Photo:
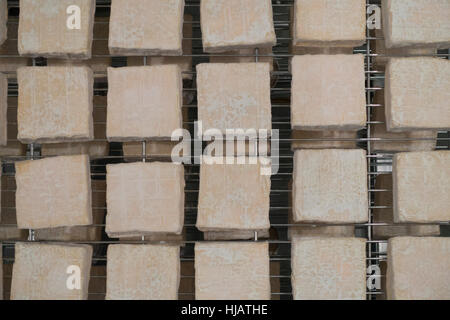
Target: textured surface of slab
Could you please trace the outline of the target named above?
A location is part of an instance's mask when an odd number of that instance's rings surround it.
[[[88,154],[91,159],[108,156],[109,152],[109,145],[106,139],[107,104],[107,96],[100,96],[96,95],[93,99],[93,122],[94,140],[86,142],[77,142],[42,144],[41,147],[41,155],[44,156],[72,155],[83,154]]]
[[[297,300],[366,300],[366,239],[350,238],[302,239],[297,238],[292,241],[292,278],[293,298]]]
[[[95,8],[95,0],[23,0],[20,4],[20,16],[19,27],[18,48],[20,55],[33,56],[71,58],[77,58],[86,59],[91,57],[93,31]],[[79,20],[80,24],[80,28],[69,28],[68,23],[69,17],[75,13],[73,11],[70,15],[65,12],[72,5],[78,6],[80,16]]]
[[[201,64],[197,66],[198,106],[198,118],[202,123],[204,131],[211,128],[220,129],[224,135],[227,129],[271,129],[270,74],[270,67],[268,63],[232,63],[210,64]]]
[[[388,299],[395,300],[450,300],[450,238],[442,237],[425,237],[421,238],[415,237],[396,237],[390,239],[388,243],[387,297]]]
[[[183,32],[183,37],[182,46],[183,56],[150,56],[146,57],[136,56],[131,56],[127,57],[127,66],[141,66],[145,64],[153,66],[154,65],[159,65],[174,64],[179,66],[182,72],[182,78],[191,80],[193,78],[192,67],[192,53],[193,23],[193,19],[191,15],[185,13],[184,17]]]
[[[180,281],[180,248],[175,246],[149,245],[109,245],[107,255],[107,290],[106,299],[111,300],[175,300],[178,296],[178,289]]]
[[[418,151],[430,151],[435,150],[438,132],[434,130],[417,130],[398,132],[391,132],[387,131],[385,116],[384,97],[384,89],[376,92],[372,103],[378,106],[372,108],[373,112],[372,120],[375,122],[382,122],[380,123],[375,123],[371,125],[371,137],[382,140],[375,140],[371,142],[371,146],[372,150],[377,151],[403,152]]]
[[[184,216],[184,169],[182,165],[170,163],[155,162],[151,163],[140,163],[107,165],[107,202],[108,212],[106,220],[106,231],[110,236],[127,235],[136,235],[150,233],[173,233],[180,234],[183,228]]]
[[[424,57],[417,57],[413,58],[391,58],[386,68],[385,87],[385,111],[388,131],[416,130],[433,129],[446,129],[450,128],[450,110],[449,106],[450,96],[450,61],[438,58]]]
[[[93,225],[84,226],[64,227],[42,229],[34,230],[35,240],[64,241],[70,242],[71,241],[102,241],[102,232],[106,210],[106,180],[91,180],[92,200],[92,221]]]
[[[394,222],[429,222],[450,221],[450,151],[433,151],[431,152],[419,152],[399,153],[394,156],[393,163]]]
[[[78,66],[87,66],[92,69],[96,78],[100,77],[104,77],[108,67],[112,65],[112,58],[108,56],[109,54],[108,42],[109,28],[109,17],[96,17],[95,19],[93,32],[92,53],[93,57],[86,60],[81,60],[53,58],[47,59],[47,66],[63,66],[67,65]]]
[[[161,66],[114,68],[108,68],[108,79],[109,83],[108,98],[107,131],[108,141],[139,141],[150,139],[170,138],[173,131],[182,127],[182,84],[181,71],[177,65],[163,65]]]
[[[354,47],[362,45],[365,41],[366,23],[366,2],[363,0],[342,0],[338,1],[318,0],[296,0],[294,8],[294,37],[293,42],[295,46],[318,47],[329,47],[333,46],[342,47]]]
[[[292,77],[291,120],[293,129],[304,130],[359,130],[366,125],[365,75],[364,70],[364,55],[336,55],[313,55],[295,56],[291,62]]]
[[[417,0],[413,1],[401,0],[382,0],[382,18],[385,37],[386,48],[412,46],[425,46],[450,48],[450,2],[447,0]]]
[[[364,150],[347,150],[325,149],[323,150],[296,150],[294,157],[293,206],[293,216],[295,222],[355,223],[366,222],[368,218],[367,173],[366,154]]]
[[[92,247],[87,245],[67,245],[45,244],[33,244],[17,243],[15,246],[15,260],[13,270],[11,290],[11,300],[86,300],[88,296],[88,287],[92,256]],[[77,274],[72,269],[70,274],[67,269],[72,266],[79,268],[80,282],[80,288],[68,289],[67,283],[74,284],[68,280],[70,276]]]
[[[52,143],[73,141],[87,141],[93,139],[92,101],[93,93],[93,80],[92,71],[86,67],[23,67],[18,69],[19,98],[18,103],[18,138],[22,143],[43,142]]]
[[[387,239],[396,236],[440,236],[440,229],[439,225],[427,225],[411,224],[395,225],[393,217],[393,195],[392,190],[393,186],[392,179],[392,175],[386,174],[376,176],[375,189],[382,190],[388,190],[381,192],[375,192],[373,196],[375,209],[373,209],[373,223],[385,223],[390,224],[385,226],[372,226],[372,235],[373,239]]]
[[[197,300],[269,300],[271,296],[269,262],[269,256],[268,243],[234,242],[216,242],[208,243],[204,242],[195,244],[195,291]]]
[[[238,49],[258,47],[273,47],[276,43],[276,37],[274,27],[271,0],[203,0],[200,7],[201,13],[201,23],[203,47],[205,52],[221,52]]]
[[[114,55],[135,55],[139,56],[148,55],[182,55],[182,39],[184,0],[154,0],[150,1],[132,0],[113,0],[111,6],[109,42],[110,53]]]
[[[246,164],[202,164],[200,168],[200,185],[197,224],[195,225],[202,231],[258,230],[263,229],[269,229],[270,225],[269,219],[270,195],[270,176],[262,175],[260,171],[262,165],[258,164],[250,164],[248,159],[246,159]]]
[[[87,225],[92,224],[91,193],[90,168],[88,156],[83,155],[79,156],[65,156],[35,160],[24,161],[15,163],[17,188],[16,195],[16,203],[17,221],[19,228],[32,229],[37,229],[67,226]]]
[[[293,213],[292,209],[289,209],[288,214],[288,222],[290,225],[288,228],[288,234],[287,234],[289,241],[295,237],[355,237],[355,227],[350,225],[351,226],[329,226],[325,225],[303,224],[296,224],[293,218]],[[288,198],[288,207],[292,208],[292,180],[288,184],[288,189],[290,191]]]

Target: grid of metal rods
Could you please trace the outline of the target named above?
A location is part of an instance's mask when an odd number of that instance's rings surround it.
[[[364,54],[366,59],[366,69],[367,127],[359,132],[356,139],[291,139],[290,114],[290,97],[291,75],[288,68],[291,55],[289,50],[291,21],[290,13],[294,0],[273,0],[274,23],[277,35],[277,44],[273,49],[274,71],[272,75],[273,85],[271,89],[273,129],[278,129],[280,133],[279,148],[279,174],[272,176],[270,215],[272,233],[269,240],[271,264],[275,264],[271,274],[273,299],[292,299],[290,279],[290,242],[287,236],[287,228],[294,226],[288,219],[290,207],[288,198],[291,193],[288,182],[292,179],[293,163],[292,141],[354,141],[358,146],[367,150],[368,181],[369,193],[369,223],[355,224],[355,236],[367,238],[367,265],[383,263],[386,259],[386,241],[373,239],[372,232],[373,226],[389,226],[387,222],[373,222],[373,209],[387,210],[392,208],[374,201],[374,194],[382,192],[393,192],[388,189],[376,189],[375,180],[378,175],[390,174],[392,154],[386,153],[375,153],[371,144],[375,141],[391,142],[399,140],[378,138],[373,135],[373,125],[383,123],[373,120],[372,109],[382,105],[373,103],[374,93],[383,89],[384,73],[374,68],[373,58],[380,56],[373,51],[374,41],[378,39],[368,28],[366,45],[354,49],[354,53]],[[196,242],[203,240],[203,235],[195,228],[199,181],[199,165],[186,165],[185,238],[181,252],[181,263],[192,263],[194,259],[193,247]],[[193,58],[193,72],[185,72],[193,75],[193,80],[184,80],[184,94],[192,94],[192,102],[182,106],[187,109],[188,118],[183,121],[193,133],[193,123],[197,118],[195,77],[195,65],[209,61],[210,54],[203,53],[199,17],[199,0],[186,0],[185,12],[193,15],[193,21],[186,21],[185,24],[192,24],[193,31],[192,42],[192,54],[184,54]],[[110,144],[109,155],[91,159],[92,180],[105,180],[105,164],[129,161],[146,161],[159,160],[163,155],[146,156],[147,144],[142,142],[142,157],[124,158],[121,144]],[[72,241],[76,243],[87,243],[94,246],[93,266],[106,266],[106,245],[119,242],[107,237],[104,231],[104,222],[92,226],[102,229],[102,239],[98,241]],[[3,175],[14,177],[14,161],[40,158],[40,145],[27,145],[27,156],[17,156],[3,157],[2,162]],[[89,299],[101,299],[105,296],[104,285],[107,276],[101,273],[91,275],[91,281],[100,281],[102,289],[89,289]],[[107,84],[106,73],[96,72],[94,94],[100,96],[107,95]],[[17,241],[10,240],[2,242],[4,266],[9,265],[14,261],[14,245]],[[11,26],[18,23],[19,0],[8,0],[10,17],[7,25]],[[97,17],[109,17],[110,0],[97,0]],[[437,149],[449,149],[450,136],[448,132],[440,132],[437,141]],[[17,82],[13,72],[9,80],[8,97],[16,97],[18,92]],[[367,290],[367,299],[376,299],[384,296],[384,289]],[[112,57],[112,66],[126,66],[126,57]],[[193,273],[181,274],[181,282],[192,281],[195,277]],[[194,292],[184,292],[180,290],[179,295],[180,299],[194,298]],[[258,60],[262,57],[268,57],[255,50],[254,54],[244,55]],[[449,51],[439,51],[435,56],[449,59]],[[33,59],[33,65],[46,65],[46,59]],[[441,224],[441,234],[448,233],[448,223]],[[367,5],[380,5],[380,0],[367,0]],[[0,58],[17,58],[18,55],[0,54]],[[28,241],[35,241],[33,229],[29,231]],[[145,239],[141,241],[121,241],[128,243],[149,243]],[[15,193],[15,188],[1,190],[2,192]],[[4,274],[5,282],[10,282],[11,275]],[[94,38],[94,41],[107,41],[107,38]],[[16,137],[9,137],[9,142],[17,142]],[[110,56],[93,54],[93,58]],[[106,211],[106,207],[94,207],[92,208]],[[9,291],[5,290],[5,298],[9,298]],[[6,205],[2,210],[15,208]],[[103,190],[93,190],[93,192],[106,192]],[[2,225],[14,228],[17,225]],[[413,139],[399,139],[404,142]],[[17,125],[10,121],[7,125]],[[102,138],[94,141],[107,141]],[[107,23],[102,20],[95,23]],[[226,54],[214,54],[221,57]],[[95,108],[104,108],[104,106],[95,106]],[[6,41],[17,41],[12,38]],[[15,112],[14,107],[8,107]],[[143,64],[147,64],[144,57]]]

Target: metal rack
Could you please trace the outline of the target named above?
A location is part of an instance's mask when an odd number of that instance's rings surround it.
[[[292,139],[290,125],[290,99],[291,75],[288,68],[290,59],[289,44],[291,40],[290,31],[290,10],[295,0],[272,0],[275,26],[277,37],[277,45],[273,49],[273,57],[276,68],[273,73],[273,85],[271,89],[273,129],[278,129],[280,133],[279,142],[280,166],[279,173],[273,177],[270,198],[270,217],[272,233],[269,240],[270,248],[270,260],[276,267],[276,272],[271,272],[271,280],[275,282],[278,289],[272,291],[272,299],[292,299],[290,279],[290,242],[287,237],[287,229],[292,226],[288,220],[289,209],[288,199],[290,195],[289,182],[292,178],[293,166],[293,153],[290,148],[291,142],[298,140],[321,141],[323,139]],[[381,174],[389,174],[389,163],[393,154],[381,154],[373,152],[372,141],[393,141],[389,139],[381,139],[373,135],[373,125],[379,122],[373,120],[372,109],[381,106],[373,103],[374,92],[381,90],[383,86],[384,73],[374,68],[373,60],[377,55],[372,48],[377,39],[368,28],[367,33],[367,41],[364,46],[354,49],[354,53],[363,53],[366,59],[367,128],[359,132],[357,139],[351,139],[367,151],[369,202],[369,223],[355,224],[355,235],[367,238],[367,264],[383,264],[386,259],[386,240],[373,240],[372,231],[373,226],[389,225],[389,223],[373,223],[373,209],[391,209],[373,200],[376,192],[392,192],[391,190],[375,188],[375,178]],[[199,181],[199,165],[185,165],[186,186],[185,221],[186,239],[181,251],[181,262],[191,265],[195,258],[193,249],[195,242],[203,240],[203,235],[195,228]],[[195,77],[195,65],[208,61],[211,54],[203,53],[199,20],[199,0],[186,0],[185,12],[193,15],[193,22],[186,22],[193,26],[193,48],[191,56],[193,60],[192,80],[184,80],[184,93],[194,94],[192,103],[182,106],[187,110],[188,118],[183,120],[193,133],[193,121],[197,120]],[[104,180],[106,172],[105,164],[125,161],[120,143],[110,144],[109,156],[91,160],[92,179]],[[93,265],[101,267],[106,265],[106,245],[119,242],[107,237],[104,231],[104,223],[93,225],[102,229],[102,241],[80,241],[76,243],[88,243],[94,246]],[[7,157],[2,158],[3,175],[14,176],[14,162],[28,158],[36,159],[40,158],[39,145],[29,145],[27,156]],[[104,285],[107,276],[101,272],[90,277],[100,283],[101,290],[91,289],[89,293],[89,299],[100,299],[104,297]],[[18,241],[4,241],[2,245],[4,265],[10,265],[14,260],[14,244]],[[102,96],[107,95],[107,85],[106,74],[96,73],[94,94]],[[97,17],[109,17],[110,0],[97,0]],[[9,0],[10,19],[9,24],[17,23],[17,16],[19,5],[19,0]],[[438,149],[450,149],[450,133],[441,132],[438,139]],[[146,156],[146,143],[142,144],[142,156],[137,161],[149,161],[161,159],[157,155],[150,157]],[[15,79],[9,79],[9,97],[17,96],[17,83]],[[367,291],[367,299],[384,298],[384,290]],[[126,58],[113,57],[112,66],[126,66]],[[193,292],[179,291],[180,300],[194,298]],[[194,273],[181,274],[181,281],[186,283],[194,279]],[[450,227],[442,222],[441,235],[450,235]],[[436,56],[449,59],[449,51],[439,52]],[[258,59],[263,56],[256,49],[254,55],[245,55]],[[380,5],[380,0],[367,0],[367,5],[375,4]],[[38,65],[45,65],[45,59],[39,59],[34,62]],[[19,55],[0,55],[0,58],[13,58]],[[107,39],[95,37],[94,41],[107,41]],[[148,243],[143,239],[131,243]],[[29,241],[35,240],[31,230]],[[93,55],[93,57],[108,57],[108,55]],[[10,279],[10,275],[5,275],[5,283]],[[16,192],[12,188],[2,192]],[[105,206],[92,208],[106,210]],[[5,297],[9,297],[9,292],[5,289]],[[349,139],[333,139],[324,139],[344,141]],[[10,137],[10,141],[17,141],[15,137]],[[14,209],[14,207],[2,207],[2,209]]]

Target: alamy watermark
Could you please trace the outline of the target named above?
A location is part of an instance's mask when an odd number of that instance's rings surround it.
[[[66,272],[69,275],[66,280],[66,285],[67,289],[72,290],[80,290],[81,288],[81,270],[79,266],[77,265],[71,265],[67,267]]]
[[[273,175],[278,173],[279,167],[279,130],[257,129],[250,128],[244,129],[226,129],[224,132],[216,128],[209,128],[203,132],[202,121],[194,121],[194,137],[192,137],[189,131],[185,129],[178,129],[173,132],[171,138],[172,141],[179,141],[177,145],[173,147],[171,157],[173,163],[193,164],[261,164],[260,174],[264,175]],[[203,141],[210,142],[203,151]]]
[[[67,7],[66,12],[68,15],[66,22],[66,25],[69,30],[80,30],[81,28],[81,10],[79,6],[75,5],[71,5]]]
[[[381,29],[381,8],[377,5],[372,4],[374,5],[369,5],[367,8],[367,27],[369,30],[380,29]]]
[[[66,21],[66,25],[69,30],[81,30],[81,10],[79,6],[73,4],[67,7],[66,12],[68,16]],[[377,29],[381,29],[381,9],[378,5],[372,4],[367,7],[367,26],[369,30]]]

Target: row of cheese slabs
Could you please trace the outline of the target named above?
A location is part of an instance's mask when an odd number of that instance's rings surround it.
[[[293,299],[366,299],[366,240],[358,238],[297,238],[292,241],[291,263]],[[268,242],[198,242],[195,246],[195,298],[199,300],[209,299],[230,300],[267,300],[271,298]],[[88,245],[17,243],[15,247],[15,259],[12,276],[11,299],[87,299],[92,255],[92,247]],[[180,280],[180,250],[179,246],[118,244],[109,246],[107,254],[107,272],[106,299],[119,300],[125,299],[170,300],[177,299]],[[450,238],[438,237],[396,237],[390,239],[388,244],[387,299],[450,299],[450,279],[448,272],[450,265]]]
[[[156,162],[146,163],[107,164],[106,186],[107,208],[106,231],[110,237],[136,236],[157,233],[178,234],[182,232],[184,220],[184,170],[181,164]],[[366,154],[364,150],[348,150],[327,149],[323,150],[299,150],[295,151],[292,200],[294,222],[307,223],[326,223],[343,224],[363,223],[368,221],[368,188]],[[92,224],[90,169],[88,155],[75,156],[63,156],[16,163],[16,209],[18,228],[23,229],[39,229]],[[223,158],[216,157],[200,166],[200,184],[197,223],[197,228],[203,231],[241,231],[268,230],[270,226],[269,216],[270,204],[271,176],[263,174],[264,165],[261,160],[252,163],[249,158],[244,158],[244,164],[227,164]],[[449,210],[450,202],[450,151],[398,153],[394,157],[393,166],[394,223],[436,223],[450,220]]]
[[[71,2],[56,0],[25,0],[20,3],[19,45],[19,53],[23,55],[54,57],[89,58],[91,54],[93,21],[95,10],[95,0],[75,0]],[[184,0],[113,0],[111,6],[109,45],[110,53],[118,55],[182,55],[182,32],[184,5]],[[206,52],[216,52],[253,47],[270,47],[276,44],[271,0],[201,0],[200,13],[203,47]],[[366,0],[342,0],[336,3],[325,0],[296,0],[293,12],[293,45],[312,47],[352,47],[362,45],[366,38]],[[410,46],[425,46],[440,47],[450,46],[450,38],[448,33],[450,5],[447,0],[435,0],[431,3],[425,0],[415,0],[412,4],[399,0],[385,0],[382,6],[387,48]],[[77,17],[69,17],[66,11],[71,4],[80,7],[79,28],[76,24]],[[4,7],[7,0],[2,0]]]
[[[18,70],[19,97],[18,108],[18,139],[24,143],[40,142],[49,143],[76,141],[88,141],[93,139],[93,121],[92,117],[93,85],[92,71],[86,67],[23,67]],[[362,55],[308,55],[294,57],[291,65],[293,76],[292,86],[291,123],[293,129],[304,130],[334,130],[355,131],[365,127],[367,119],[365,92],[364,60]],[[170,139],[173,133],[183,125],[182,108],[182,80],[180,68],[174,65],[108,68],[107,140],[112,141],[138,141],[156,139]],[[205,130],[218,128],[224,135],[226,130],[235,128],[272,130],[271,109],[270,67],[268,63],[231,63],[227,64],[202,64],[197,67],[198,118]],[[423,57],[419,58],[394,58],[389,62],[386,75],[385,106],[386,128],[391,131],[444,130],[450,128],[450,110],[448,103],[450,96],[450,60]],[[2,96],[0,120],[6,126],[6,96]],[[0,144],[6,144],[6,127],[0,134]],[[1,82],[3,93],[7,90],[7,81],[5,76]]]

